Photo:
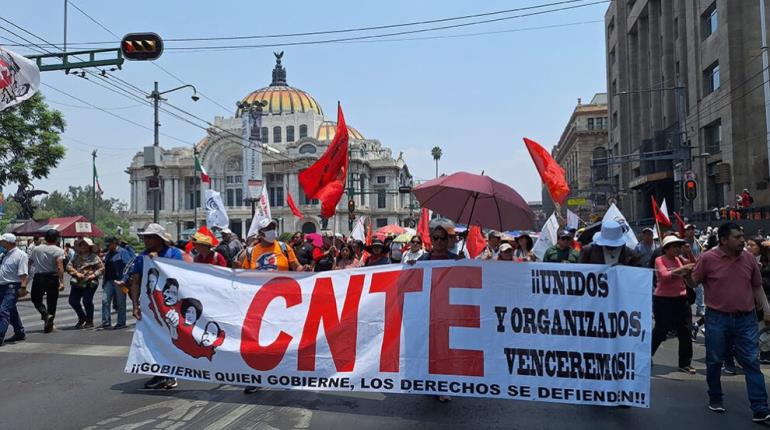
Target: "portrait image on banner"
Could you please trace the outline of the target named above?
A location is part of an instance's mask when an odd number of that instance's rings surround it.
[[[214,383],[284,389],[464,396],[614,406],[650,407],[651,294],[638,286],[651,284],[651,270],[622,266],[529,263],[511,264],[480,260],[419,262],[413,266],[381,266],[317,273],[241,271],[159,258],[145,259],[141,308],[145,317],[138,321],[125,369],[127,373],[161,375]]]

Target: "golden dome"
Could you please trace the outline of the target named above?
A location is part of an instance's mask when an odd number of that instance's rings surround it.
[[[336,133],[337,123],[330,121],[324,121],[319,127],[316,134],[316,139],[320,141],[331,141]],[[364,140],[365,138],[359,131],[352,127],[353,126],[347,125],[348,130],[350,139]]]

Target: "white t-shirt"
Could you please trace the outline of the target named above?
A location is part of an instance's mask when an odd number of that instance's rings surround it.
[[[402,254],[402,263],[406,264],[409,261],[415,261],[419,260],[420,257],[425,254],[425,249],[421,249],[416,252],[413,252],[410,250]]]

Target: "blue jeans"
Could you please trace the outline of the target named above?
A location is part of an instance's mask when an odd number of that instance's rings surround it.
[[[0,343],[1,345],[5,337],[5,334],[9,325],[13,327],[15,334],[24,334],[24,329],[16,307],[19,292],[20,284],[11,284],[4,286],[0,286]]]
[[[126,294],[116,285],[114,280],[105,280],[103,283],[102,316],[102,324],[111,324],[111,307],[113,296],[117,303],[117,325],[126,325]]]
[[[704,298],[704,288],[702,284],[698,284],[696,288],[694,289],[696,294],[695,304],[696,306],[696,312],[701,314],[705,311]]]
[[[742,316],[733,316],[707,309],[706,316],[706,357],[708,392],[710,400],[722,400],[723,394],[720,382],[722,363],[726,359],[730,341],[733,345],[735,357],[743,367],[748,395],[752,410],[756,412],[767,409],[767,394],[764,383],[764,377],[760,370],[758,355],[758,330],[755,312],[749,312]]]

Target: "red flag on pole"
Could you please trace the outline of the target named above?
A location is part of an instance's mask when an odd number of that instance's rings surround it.
[[[431,251],[432,247],[429,231],[429,227],[430,217],[428,208],[421,208],[421,215],[417,227],[417,233],[421,239],[425,249]]]
[[[299,181],[305,193],[310,198],[322,200],[321,214],[322,218],[329,218],[336,213],[336,207],[343,193],[347,175],[349,162],[348,151],[348,145],[349,135],[341,106],[338,102],[337,127],[333,140],[323,155],[311,166],[299,174]]]
[[[552,157],[548,151],[539,144],[525,137],[524,140],[525,144],[537,169],[542,181],[546,186],[553,201],[563,206],[570,191],[566,178],[565,171]]]
[[[659,210],[658,205],[653,195],[651,198],[653,213],[654,218],[658,224],[667,228],[672,228],[672,223],[666,215]]]
[[[675,211],[674,214],[678,224],[678,231],[680,238],[684,239],[685,235],[685,223],[683,219],[681,217],[678,212]]]
[[[290,193],[287,193],[287,203],[290,209],[294,216],[298,217],[300,220],[304,219],[304,216],[298,208],[295,203]]]
[[[466,247],[470,258],[475,258],[482,253],[487,244],[487,242],[482,233],[480,227],[476,225],[472,225],[469,230],[467,238]]]
[[[372,229],[371,219],[370,218],[368,223],[366,237],[366,246],[367,246],[371,245],[373,236]]]

